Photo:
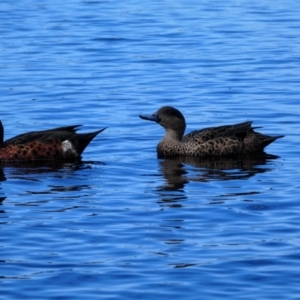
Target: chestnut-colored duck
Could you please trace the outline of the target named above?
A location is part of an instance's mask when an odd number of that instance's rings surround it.
[[[265,147],[277,139],[284,135],[272,136],[265,135],[255,131],[251,121],[238,124],[207,128],[194,131],[184,136],[186,125],[185,119],[180,111],[170,106],[164,106],[155,113],[151,115],[140,115],[140,118],[156,122],[160,125],[165,128],[165,137],[157,144],[157,151],[158,157],[168,157],[181,156],[200,157],[227,156],[246,155],[258,153],[262,153]]]
[[[43,131],[38,131],[25,133],[4,141],[4,130],[1,120],[0,123],[0,161],[17,161],[40,160],[66,160],[79,159],[84,150],[93,139],[97,135],[107,128],[104,128],[94,132],[88,133],[76,133],[77,130],[81,125],[68,126],[51,129]]]

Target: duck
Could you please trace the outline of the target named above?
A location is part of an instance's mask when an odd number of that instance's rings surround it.
[[[80,159],[83,152],[92,140],[100,133],[106,129],[105,128],[89,133],[78,133],[76,132],[81,125],[78,125],[59,127],[47,130],[38,131],[34,131],[18,135],[5,141],[4,140],[4,128],[2,123],[0,120],[0,162],[11,161],[47,160],[65,160]]]
[[[185,135],[186,123],[184,116],[179,110],[171,106],[163,106],[151,115],[138,115],[141,119],[153,121],[162,126],[165,130],[165,134],[163,138],[157,145],[157,154],[159,158],[163,158],[180,156],[199,157],[220,157],[244,155],[250,155],[258,153],[263,153],[264,148],[276,140],[285,136],[282,135],[270,136],[255,131],[254,129],[261,127],[252,127],[252,121],[245,122],[232,125],[226,125],[201,129],[193,131]]]

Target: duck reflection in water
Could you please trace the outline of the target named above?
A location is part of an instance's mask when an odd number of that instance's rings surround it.
[[[232,180],[247,179],[259,173],[263,173],[270,170],[272,168],[264,167],[270,161],[278,158],[279,157],[267,154],[261,154],[262,155],[236,157],[232,158],[213,157],[205,158],[181,157],[165,159],[160,161],[161,170],[166,181],[165,185],[159,187],[160,191],[181,191],[188,182],[206,182],[214,180],[218,180],[223,181]],[[197,168],[190,174],[189,166]]]

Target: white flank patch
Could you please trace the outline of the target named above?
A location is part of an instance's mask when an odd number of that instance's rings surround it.
[[[75,155],[77,154],[75,149],[72,144],[69,140],[66,140],[61,143],[63,149],[63,153],[68,155],[72,154]]]

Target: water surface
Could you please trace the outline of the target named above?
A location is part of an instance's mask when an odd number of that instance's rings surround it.
[[[247,1],[153,1],[142,4],[133,0],[124,2],[71,0],[65,1],[37,2],[32,0],[13,2],[4,0],[0,5],[0,61],[1,119],[4,125],[6,138],[28,131],[46,129],[57,126],[83,124],[81,131],[91,131],[108,126],[84,152],[82,164],[2,165],[0,176],[0,289],[3,299],[163,299],[170,297],[178,299],[267,299],[299,299],[299,191],[299,102],[300,4],[294,1],[276,3],[266,0],[254,4]],[[157,125],[137,118],[140,113],[152,113],[164,105],[174,105],[185,115],[189,131],[205,127],[252,120],[261,132],[286,136],[268,147],[267,152],[278,158],[188,160],[163,160],[156,157],[155,148],[164,131]]]

